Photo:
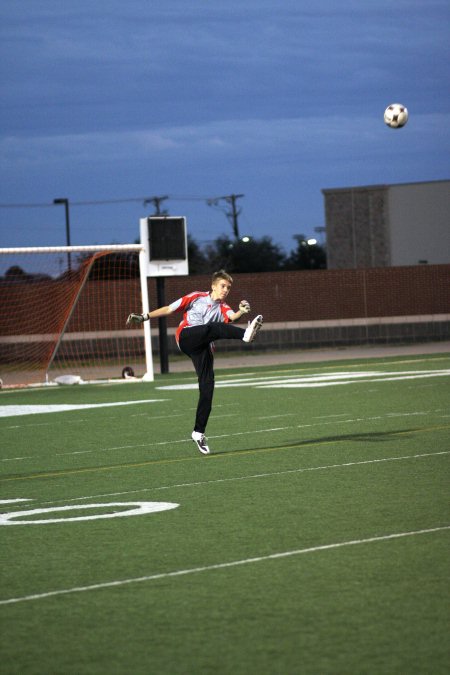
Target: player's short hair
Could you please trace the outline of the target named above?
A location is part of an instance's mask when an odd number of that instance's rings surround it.
[[[233,279],[225,270],[221,269],[213,273],[211,283],[213,286],[219,279],[223,279],[229,282],[229,283],[233,283]]]

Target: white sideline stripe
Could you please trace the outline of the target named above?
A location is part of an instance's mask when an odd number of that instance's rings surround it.
[[[413,459],[430,457],[450,454],[450,450],[431,453],[423,453],[405,456],[391,457],[342,463],[338,464],[304,467],[279,471],[215,479],[186,483],[157,486],[132,490],[109,493],[104,493],[67,499],[62,499],[49,501],[37,502],[38,505],[43,505],[83,501],[107,497],[115,497],[139,493],[190,487],[194,487],[219,483],[240,481],[299,473],[350,467],[355,466]]]
[[[0,500],[0,505],[17,503],[22,502],[31,501],[31,499],[27,498],[16,498],[14,499],[4,499]]]
[[[305,383],[285,383],[278,384],[276,383],[268,385],[256,385],[256,388],[262,389],[275,388],[297,388],[320,387],[335,385],[355,384],[356,380],[339,380],[341,381]],[[393,381],[417,379],[431,377],[446,376],[450,375],[450,371],[440,371],[433,373],[425,373],[418,375],[414,375],[391,377],[380,377],[374,380],[370,379],[362,379],[357,382],[360,383],[373,383]]]
[[[0,417],[8,417],[26,415],[63,412],[75,410],[81,410],[94,409],[108,407],[122,406],[146,403],[166,402],[170,399],[146,399],[144,400],[137,400],[118,402],[112,402],[97,404],[64,404],[34,405],[12,405],[0,406]]]
[[[305,554],[364,544],[380,542],[438,532],[450,529],[450,525],[431,528],[371,537],[363,539],[352,540],[275,553],[267,555],[198,567],[185,569],[126,579],[51,591],[19,597],[0,600],[0,605],[5,605],[37,600],[64,595],[98,590],[132,584],[154,581],[169,578],[235,567],[267,561],[280,559]]]
[[[222,388],[240,387],[247,386],[258,388],[316,387],[342,384],[390,381],[443,376],[450,376],[450,369],[437,370],[391,371],[363,371],[354,373],[350,372],[336,372],[325,374],[316,374],[301,376],[296,375],[274,376],[264,376],[249,378],[241,378],[216,381],[215,386]],[[185,383],[157,386],[156,389],[164,391],[170,391],[193,390],[198,388],[198,383]]]

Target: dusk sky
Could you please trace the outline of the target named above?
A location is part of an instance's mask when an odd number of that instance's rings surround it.
[[[294,234],[313,235],[324,223],[323,188],[449,179],[450,155],[450,3],[446,0],[288,0],[26,0],[3,2],[1,7],[0,200],[0,246],[65,245],[64,207],[52,205],[55,198],[69,198],[72,244],[132,243],[138,236],[140,217],[154,213],[151,205],[144,206],[143,198],[169,195],[163,206],[170,214],[187,216],[188,232],[201,244],[233,231],[224,211],[207,205],[207,199],[240,193],[239,233],[256,237],[269,236],[288,253],[295,245]],[[383,122],[384,108],[393,101],[407,105],[411,118],[402,130],[390,130]]]

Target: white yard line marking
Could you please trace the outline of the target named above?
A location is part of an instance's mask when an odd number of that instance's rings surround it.
[[[362,465],[376,464],[388,462],[400,461],[444,455],[450,454],[450,451],[440,451],[432,453],[425,453],[403,456],[391,457],[334,464],[283,470],[281,471],[253,474],[185,483],[174,484],[109,493],[103,493],[81,497],[48,501],[36,502],[39,505],[47,505],[72,502],[78,502],[107,497],[114,497],[178,488],[188,488],[227,482],[241,481],[292,474],[343,468]]]
[[[430,411],[416,411],[418,412],[395,413],[388,413],[382,416],[374,416],[362,418],[350,418],[342,420],[338,420],[334,419],[328,422],[323,421],[319,422],[308,423],[271,428],[233,432],[225,434],[208,435],[208,439],[211,440],[263,433],[271,433],[289,430],[309,428],[320,426],[322,427],[334,424],[351,424],[357,422],[378,421],[388,418],[391,418],[393,414],[397,418],[415,416],[425,416]],[[183,438],[164,441],[136,444],[131,444],[84,450],[78,450],[62,453],[56,453],[51,456],[69,456],[73,455],[136,449],[158,447],[183,443],[191,443],[191,438]],[[9,458],[1,458],[0,462],[13,461],[19,461],[27,459],[36,459],[36,455],[27,457]]]
[[[338,549],[347,547],[395,540],[397,539],[450,530],[450,525],[445,525],[432,528],[375,536],[362,539],[351,540],[280,552],[266,555],[197,567],[177,570],[173,571],[88,585],[50,591],[0,600],[0,605],[6,605],[45,599],[51,597],[99,590],[133,584],[153,581],[230,568],[307,554]]]
[[[268,388],[288,388],[332,386],[340,384],[363,383],[375,383],[387,381],[406,380],[421,378],[444,376],[450,376],[450,369],[442,370],[383,371],[337,372],[322,374],[301,375],[287,374],[281,377],[265,375],[250,378],[240,377],[228,380],[217,380],[215,386],[219,388],[241,387]],[[199,388],[196,382],[156,386],[157,390],[172,391],[191,390]]]
[[[326,419],[340,417],[347,415],[349,414],[347,413],[341,413],[337,414],[332,414],[319,416],[315,416],[311,419]]]
[[[79,418],[62,421],[59,417],[53,419],[49,422],[39,422],[16,424],[3,427],[2,431],[9,430],[21,430],[27,428],[32,428],[42,426],[54,426],[63,424],[65,426],[72,424],[78,424],[87,422],[88,420],[84,418]],[[196,406],[191,407],[187,407],[182,411],[174,410],[173,413],[170,413],[170,417],[180,417],[185,416],[189,413],[196,410]],[[160,418],[161,419],[167,419],[167,415],[162,415],[158,417],[153,416],[150,412],[133,415],[129,417],[146,416],[152,420]],[[225,403],[221,404],[215,404],[214,409],[234,406],[238,406],[238,403]],[[171,402],[170,399],[158,399],[158,401]],[[116,419],[115,417],[105,418],[108,419]],[[15,392],[9,392],[10,394]]]
[[[293,374],[287,374],[283,375],[281,381],[279,375],[265,375],[249,377],[236,377],[227,381],[223,380],[217,380],[214,386],[219,387],[258,386],[280,382],[301,381],[310,382],[334,380],[344,378],[352,378],[375,377],[379,375],[378,371],[367,371],[358,373],[344,372],[339,372],[327,374],[317,374],[305,375],[301,377]],[[155,387],[161,390],[189,390],[199,388],[196,381],[191,383],[183,383],[160,386]]]
[[[33,456],[22,456],[24,457],[19,457],[5,458],[1,460],[2,462],[15,461],[22,461],[28,459],[35,459],[35,457]]]
[[[360,383],[373,383],[404,380],[411,380],[420,378],[450,376],[450,371],[438,371],[431,373],[425,373],[414,375],[406,375],[387,377],[379,377],[375,380],[370,379],[350,380],[339,380],[327,382],[300,382],[302,381],[294,382],[261,384],[256,384],[255,387],[259,389],[278,388],[304,388],[319,387]]]
[[[108,407],[127,406],[137,404],[166,402],[170,399],[146,399],[142,400],[138,400],[115,402],[84,404],[60,404],[38,405],[0,405],[0,417],[8,417],[25,415],[64,412],[75,410],[82,410],[103,408]]]
[[[279,418],[296,416],[298,414],[296,413],[286,413],[284,414],[270,415],[260,416],[255,418],[255,419],[260,420],[266,420]]]
[[[285,475],[291,474],[351,467],[356,466],[406,460],[435,456],[440,455],[450,454],[450,451],[439,451],[441,452],[417,454],[408,456],[404,456],[385,458],[358,461],[335,464],[284,470],[276,472],[269,472],[238,477],[223,478],[184,484],[177,484],[170,486],[161,486],[147,489],[161,490],[182,487],[187,487],[217,483],[255,479]]]
[[[168,414],[155,416],[151,415],[151,413],[147,412],[143,412],[145,413],[139,413],[130,415],[130,418],[141,417],[145,417],[152,421],[162,419],[167,420],[168,418]],[[181,413],[173,414],[175,413],[170,413],[170,419],[177,417],[181,417],[185,415],[185,413]],[[113,419],[115,418],[110,418]]]
[[[56,456],[72,455],[99,452],[106,452],[120,450],[127,450],[137,448],[147,448],[171,445],[182,443],[190,443],[192,442],[190,438],[179,439],[151,443],[134,444],[101,448],[96,448],[93,450],[87,450],[83,451],[79,450],[65,453],[55,453]],[[234,432],[229,434],[211,435],[208,436],[209,439],[226,438],[236,436],[252,434],[256,434],[281,431],[292,428],[301,428],[305,426],[313,426],[308,424],[306,425],[300,425],[292,427],[282,427],[249,431]],[[0,461],[11,461],[11,459],[3,459]]]

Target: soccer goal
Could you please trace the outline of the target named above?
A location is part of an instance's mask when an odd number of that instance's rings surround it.
[[[142,327],[126,328],[126,320],[130,311],[148,312],[149,308],[145,255],[143,247],[139,244],[124,245],[18,248],[0,249],[0,376],[2,387],[112,380],[121,381],[141,379],[150,381],[154,379],[150,331],[150,322],[145,322]]]

